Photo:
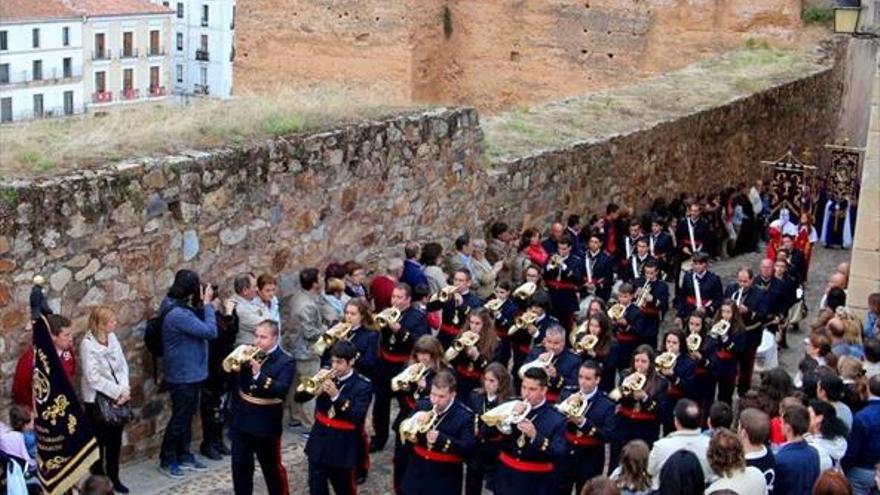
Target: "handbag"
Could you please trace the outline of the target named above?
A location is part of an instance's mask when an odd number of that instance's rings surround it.
[[[100,421],[110,426],[119,427],[123,426],[132,419],[133,415],[129,401],[121,405],[117,404],[116,400],[99,391],[96,391],[95,403]],[[119,383],[109,359],[107,358],[109,368],[115,382]]]

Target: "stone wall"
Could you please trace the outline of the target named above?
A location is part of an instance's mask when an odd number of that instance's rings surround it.
[[[237,8],[235,75],[237,91],[269,92],[280,86],[339,85],[357,88],[366,86],[393,102],[437,102],[474,105],[482,111],[509,108],[627,84],[639,78],[677,68],[742,45],[748,39],[768,40],[779,45],[796,44],[801,34],[801,0],[641,0],[611,0],[526,2],[521,0],[410,0],[389,2],[381,0],[253,0]]]
[[[490,163],[483,151],[483,130],[473,109],[443,109],[239,147],[119,164],[101,170],[30,182],[0,183],[0,410],[7,410],[11,379],[17,357],[31,337],[24,329],[31,278],[38,273],[49,278],[51,304],[74,319],[77,332],[83,332],[89,306],[105,302],[117,308],[121,337],[132,371],[132,396],[138,419],[126,429],[125,456],[155,453],[169,410],[152,380],[151,363],[142,344],[142,321],[153,312],[177,269],[188,266],[227,289],[233,276],[245,270],[276,272],[288,279],[299,267],[353,258],[373,266],[381,256],[399,252],[405,239],[439,239],[447,244],[461,231],[479,232],[491,220],[504,219],[517,226],[557,218],[567,211],[595,210],[610,199],[641,208],[654,196],[688,190],[695,192],[754,178],[758,160],[782,153],[790,147],[799,152],[823,144],[833,121],[828,112],[835,94],[826,69],[729,103],[648,128],[637,128],[602,141],[579,144]]]

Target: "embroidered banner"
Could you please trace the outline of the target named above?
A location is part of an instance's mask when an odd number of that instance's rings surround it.
[[[98,445],[73,388],[66,375],[52,341],[47,320],[42,316],[34,322],[33,337],[35,362],[33,381],[33,393],[35,405],[35,428],[37,436],[38,477],[46,493],[52,495],[65,493],[82,477],[99,457]]]

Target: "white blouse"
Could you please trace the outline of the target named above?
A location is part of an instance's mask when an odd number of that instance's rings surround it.
[[[80,345],[80,364],[82,368],[82,377],[81,384],[83,401],[87,403],[94,403],[97,390],[114,400],[129,391],[129,369],[126,359],[116,336],[112,333],[108,333],[108,341],[106,346],[99,343],[92,333],[88,332]]]

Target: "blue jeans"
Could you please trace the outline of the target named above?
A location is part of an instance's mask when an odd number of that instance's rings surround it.
[[[192,421],[198,409],[199,399],[199,383],[168,384],[172,403],[172,414],[165,431],[161,447],[160,462],[163,467],[173,463],[179,464],[192,458],[190,451],[192,428]]]
[[[852,486],[854,495],[875,495],[880,493],[877,488],[875,480],[875,474],[874,470],[862,468],[854,467],[847,470],[847,476]]]

